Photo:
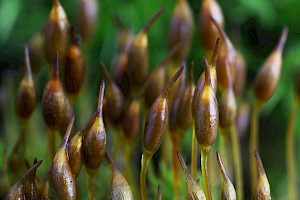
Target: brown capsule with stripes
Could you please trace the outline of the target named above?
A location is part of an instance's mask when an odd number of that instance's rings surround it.
[[[98,169],[100,165],[106,149],[106,132],[103,120],[103,104],[105,85],[104,81],[102,81],[100,85],[98,101],[97,109],[95,113],[97,113],[86,133],[84,134],[82,144],[83,155],[84,163],[86,167],[90,172],[94,172]]]
[[[204,147],[211,147],[216,139],[218,127],[219,119],[219,114],[218,105],[215,93],[212,87],[211,82],[212,78],[211,77],[208,61],[204,57],[205,76],[205,80],[203,88],[199,96],[197,105],[195,113],[195,131],[197,139],[199,145]]]

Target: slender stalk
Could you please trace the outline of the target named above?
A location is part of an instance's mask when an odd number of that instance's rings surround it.
[[[195,131],[195,126],[193,126],[192,138],[192,142],[191,159],[191,176],[192,176],[194,180],[196,180],[197,166],[197,141]]]
[[[296,99],[294,99],[291,109],[287,127],[286,136],[286,155],[287,161],[286,159],[287,165],[288,181],[289,199],[294,200],[298,199],[297,194],[297,181],[296,164],[295,160],[296,160],[295,154],[294,135],[294,130],[296,118],[296,114],[298,109],[298,104]]]
[[[21,148],[22,158],[26,159],[28,155],[27,154],[27,143],[26,138],[27,138],[29,137],[25,135],[28,135],[29,131],[29,125],[28,120],[22,120],[20,123],[20,140]]]
[[[95,197],[95,192],[94,194],[96,181],[96,177],[95,175],[97,174],[88,171],[87,169],[86,171],[86,176],[87,188],[88,196],[88,200],[93,200],[97,199]]]
[[[201,160],[201,166],[203,179],[205,191],[205,195],[207,200],[212,200],[212,198],[211,194],[209,181],[208,166],[208,158],[210,150],[210,147],[204,147],[200,146]]]
[[[179,134],[176,132],[170,134],[174,134],[173,143],[172,153],[173,165],[173,187],[174,199],[178,199],[179,195],[179,168],[177,156],[177,151],[180,151],[179,142],[180,141],[176,134]]]
[[[142,156],[141,166],[140,179],[140,184],[141,194],[142,200],[147,200],[147,196],[146,183],[146,178],[148,166],[151,159],[152,155],[150,155],[150,154],[146,152],[146,153],[144,152]]]
[[[233,158],[235,173],[236,186],[237,194],[237,199],[242,200],[243,198],[243,177],[242,170],[241,153],[239,139],[237,133],[236,125],[234,123],[229,129],[231,137],[233,153]]]
[[[249,147],[250,147],[249,151],[250,159],[250,166],[251,184],[251,190],[253,191],[257,183],[258,176],[257,173],[255,157],[254,158],[253,153],[255,150],[258,151],[258,134],[259,120],[258,122],[259,107],[256,101],[254,101],[254,102],[251,115],[251,119],[250,136],[250,143]]]
[[[221,128],[219,129],[221,134],[220,136],[220,140],[219,144],[220,152],[222,155],[223,164],[227,170],[227,173],[229,177],[232,177],[232,165],[230,161],[230,155],[231,153],[229,147],[230,149],[230,143],[229,138],[228,133],[229,135],[228,128]]]
[[[51,162],[53,160],[56,153],[56,147],[55,143],[56,137],[56,132],[58,131],[55,131],[48,129],[48,141],[49,149],[51,158]]]

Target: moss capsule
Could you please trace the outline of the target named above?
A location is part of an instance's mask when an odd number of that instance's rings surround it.
[[[70,46],[67,51],[65,61],[64,74],[63,72],[64,82],[65,88],[67,93],[74,98],[79,94],[84,79],[85,67],[81,53],[80,46],[79,48],[80,43],[80,39],[79,36],[75,35],[75,31],[73,27],[71,29],[71,42]]]
[[[272,96],[276,89],[280,78],[282,62],[282,53],[288,34],[288,29],[289,28],[285,27],[282,32],[280,39],[277,45],[270,55],[268,57],[260,69],[254,81],[254,90],[256,98],[263,103],[267,102]]]
[[[68,38],[69,30],[69,25],[67,16],[59,0],[52,0],[52,8],[50,12],[47,24],[45,26],[45,31],[44,29],[45,36],[44,41],[45,39],[44,46],[44,54],[47,61],[51,64],[55,63],[55,55],[57,51],[61,57],[64,57],[66,53],[67,47]]]
[[[254,152],[256,158],[257,164],[258,169],[259,177],[257,185],[252,194],[251,200],[270,200],[271,198],[270,186],[264,169],[261,159],[257,151]]]
[[[108,82],[108,87],[106,93],[106,98],[105,96],[106,102],[104,111],[104,115],[108,117],[111,122],[116,123],[120,123],[123,121],[124,115],[124,97],[122,91],[112,78],[106,69],[105,65],[101,62],[100,61],[99,66],[105,78]]]
[[[130,86],[137,86],[145,81],[148,71],[149,62],[148,43],[148,37],[147,32],[152,25],[161,14],[164,10],[162,8],[158,10],[144,27],[132,41],[128,56],[128,75]]]
[[[184,58],[186,57],[189,52],[193,36],[194,25],[192,13],[191,9],[187,1],[185,0],[178,0],[173,12],[169,29],[168,40],[168,45],[169,49],[171,49],[175,47],[177,43],[182,43],[182,47],[176,51],[176,52],[173,56],[173,58],[178,60],[180,61]]]
[[[53,187],[56,193],[56,197],[60,200],[64,199],[73,200],[71,199],[76,199],[76,190],[75,179],[72,173],[70,166],[69,160],[68,158],[67,147],[70,134],[74,121],[74,117],[73,117],[58,150],[57,151],[51,165],[51,178]]]
[[[124,177],[121,173],[117,168],[113,160],[108,152],[106,151],[105,155],[110,165],[112,172],[111,188],[110,195],[111,200],[133,200],[133,195],[130,187],[128,183]]]
[[[37,191],[35,183],[35,177],[37,168],[39,167],[42,162],[41,160],[35,164],[22,176],[20,178],[10,189],[5,199],[9,200],[10,199],[31,199],[29,200],[37,199]]]
[[[94,0],[79,0],[77,10],[78,8],[77,15],[78,27],[80,35],[82,36],[83,40],[88,40],[92,35],[94,32],[96,28],[99,11],[98,1]]]
[[[177,156],[180,162],[182,168],[185,175],[186,181],[187,195],[187,199],[190,200],[205,200],[206,198],[204,193],[197,182],[194,180],[190,174],[184,161],[181,154],[177,151]]]
[[[236,194],[235,189],[229,178],[225,169],[222,162],[219,152],[218,151],[216,152],[218,164],[222,175],[223,180],[221,196],[221,200],[236,200]]]
[[[218,55],[221,43],[221,39],[219,37],[216,41],[213,54],[212,55],[210,62],[210,72],[212,79],[211,78],[211,83],[212,87],[216,94],[217,88],[217,71],[216,67]],[[197,84],[195,88],[192,103],[192,114],[195,119],[195,112],[197,107],[198,101],[199,96],[203,88],[204,83],[205,79],[205,72],[203,72],[199,78],[197,82]]]
[[[163,135],[166,130],[168,121],[168,117],[169,113],[168,108],[168,95],[172,87],[181,74],[184,68],[182,66],[168,82],[162,92],[160,96],[155,101],[150,109],[146,118],[144,133],[143,146],[143,150],[145,153],[147,152],[153,155],[159,147],[161,143]]]
[[[224,19],[222,11],[219,5],[216,0],[203,0],[202,3],[201,11],[199,17],[199,26],[200,36],[201,42],[208,55],[211,54],[214,48],[215,42],[219,36],[219,33],[217,29],[213,24],[209,17],[213,16],[216,19],[217,23],[222,27],[224,27]]]
[[[226,73],[224,78],[225,80],[226,78],[228,87],[223,90],[219,102],[219,122],[221,127],[224,128],[228,128],[232,126],[235,122],[237,112],[237,108],[235,96],[233,88],[229,66],[229,64],[227,58],[228,57],[224,57],[225,61]]]
[[[201,147],[201,145],[205,147],[211,147],[216,139],[218,127],[219,120],[219,116],[218,105],[214,90],[213,89],[211,85],[211,77],[210,72],[209,65],[206,59],[204,57],[205,75],[205,80],[203,88],[200,94],[198,99],[198,103],[195,114],[195,130],[198,143]]]
[[[25,74],[21,82],[18,93],[16,101],[16,111],[19,118],[24,119],[28,119],[31,115],[35,108],[37,104],[37,93],[35,85],[33,79],[30,62],[29,52],[28,45],[25,45],[24,61],[25,70]]]
[[[106,145],[106,132],[103,120],[103,113],[102,115],[103,108],[103,104],[105,85],[104,81],[103,80],[100,86],[98,101],[97,110],[96,112],[97,114],[94,119],[91,125],[84,136],[82,143],[83,153],[84,163],[87,169],[91,171],[96,171],[99,167],[103,157],[105,153]]]

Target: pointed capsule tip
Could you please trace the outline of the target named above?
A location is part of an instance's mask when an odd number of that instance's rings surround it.
[[[29,46],[26,42],[24,45],[24,53],[25,69],[25,76],[26,74],[28,78],[31,79],[32,79],[32,74],[30,61],[29,50]]]
[[[257,163],[258,171],[260,176],[265,176],[265,171],[259,154],[255,149],[254,151],[254,155],[256,159]]]
[[[221,157],[219,152],[217,150],[216,155],[218,164],[222,175],[224,180],[230,179],[229,178],[222,162]]]
[[[205,84],[207,85],[211,85],[211,81],[210,70],[208,62],[206,58],[204,56],[203,59],[205,74]]]
[[[216,41],[213,53],[210,61],[210,65],[215,66],[216,66],[216,64],[218,57],[219,52],[221,44],[221,39],[219,36]]]
[[[162,92],[162,94],[164,97],[168,96],[169,93],[172,87],[177,80],[181,75],[184,69],[184,66],[181,66],[176,72],[170,79],[167,83]]]
[[[67,129],[62,142],[61,143],[60,148],[65,148],[68,142],[70,135],[75,119],[75,115],[73,115],[70,121]]]
[[[112,84],[114,82],[109,73],[107,70],[106,66],[105,65],[101,60],[98,64],[103,74],[105,79],[110,83]]]
[[[289,30],[287,26],[285,26],[282,31],[279,41],[277,45],[276,50],[282,52],[287,39]]]
[[[157,19],[164,11],[165,10],[164,7],[161,7],[150,19],[143,28],[141,32],[145,33],[149,32],[148,31],[152,26]]]
[[[99,92],[98,103],[97,108],[98,110],[102,110],[103,106],[104,92],[105,88],[105,84],[104,80],[102,80],[99,88]]]

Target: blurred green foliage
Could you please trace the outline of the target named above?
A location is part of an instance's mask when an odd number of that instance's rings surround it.
[[[289,26],[289,34],[283,58],[282,75],[279,86],[271,100],[263,108],[260,118],[260,148],[261,156],[267,172],[271,186],[272,196],[276,199],[284,198],[287,191],[284,142],[286,124],[292,99],[294,95],[294,84],[300,61],[300,2],[296,0],[231,0],[218,0],[224,13],[226,31],[239,50],[245,57],[247,65],[247,86],[244,97],[250,102],[252,98],[252,83],[255,75],[264,60],[274,47],[284,26]],[[176,0],[133,0],[129,1],[117,0],[101,0],[100,5],[100,18],[95,35],[88,44],[83,47],[89,75],[94,74],[88,81],[89,94],[90,98],[78,100],[87,106],[77,126],[81,126],[91,113],[96,101],[96,94],[101,74],[97,66],[98,61],[102,60],[106,65],[112,67],[116,54],[117,29],[113,22],[113,17],[118,15],[125,25],[134,29],[134,33],[138,32],[157,9],[161,6],[165,7],[165,11],[158,21],[154,24],[149,33],[150,62],[151,70],[167,54],[167,35],[169,22]],[[29,40],[34,34],[42,28],[46,21],[51,7],[51,0],[0,0],[0,7],[0,85],[0,154],[2,155],[3,148],[7,148],[9,153],[17,139],[18,131],[18,124],[14,110],[15,96],[22,72],[23,54],[23,44]],[[191,51],[187,59],[188,61],[195,60],[196,65],[195,74],[196,79],[203,70],[201,59],[204,54],[199,40],[198,19],[201,4],[201,0],[189,0],[190,4],[193,10],[196,27]],[[72,24],[76,24],[76,1],[70,1],[60,0]],[[32,145],[38,149],[40,145],[46,146],[47,142],[41,142],[45,137],[45,124],[33,125],[34,130],[40,134],[31,137],[38,136]],[[37,75],[39,96],[41,96],[47,77],[46,63],[44,63]],[[244,175],[248,176],[247,168],[248,162],[248,134],[242,140]],[[44,147],[41,152],[29,151],[30,159],[37,155],[41,157],[48,157]],[[172,188],[162,183],[164,196],[170,193]],[[300,131],[300,122],[296,125],[297,139],[295,143],[299,144]],[[189,137],[185,143],[183,151],[189,155]],[[39,106],[32,119],[39,120],[41,115]],[[152,184],[158,183],[155,177],[150,176]],[[160,167],[163,172],[168,172],[164,165]],[[167,183],[172,180],[169,173]],[[150,188],[155,192],[156,185]],[[296,152],[300,151],[299,146]],[[45,165],[42,171],[46,170]],[[298,122],[300,117],[298,113]],[[108,185],[102,187],[108,188]]]

